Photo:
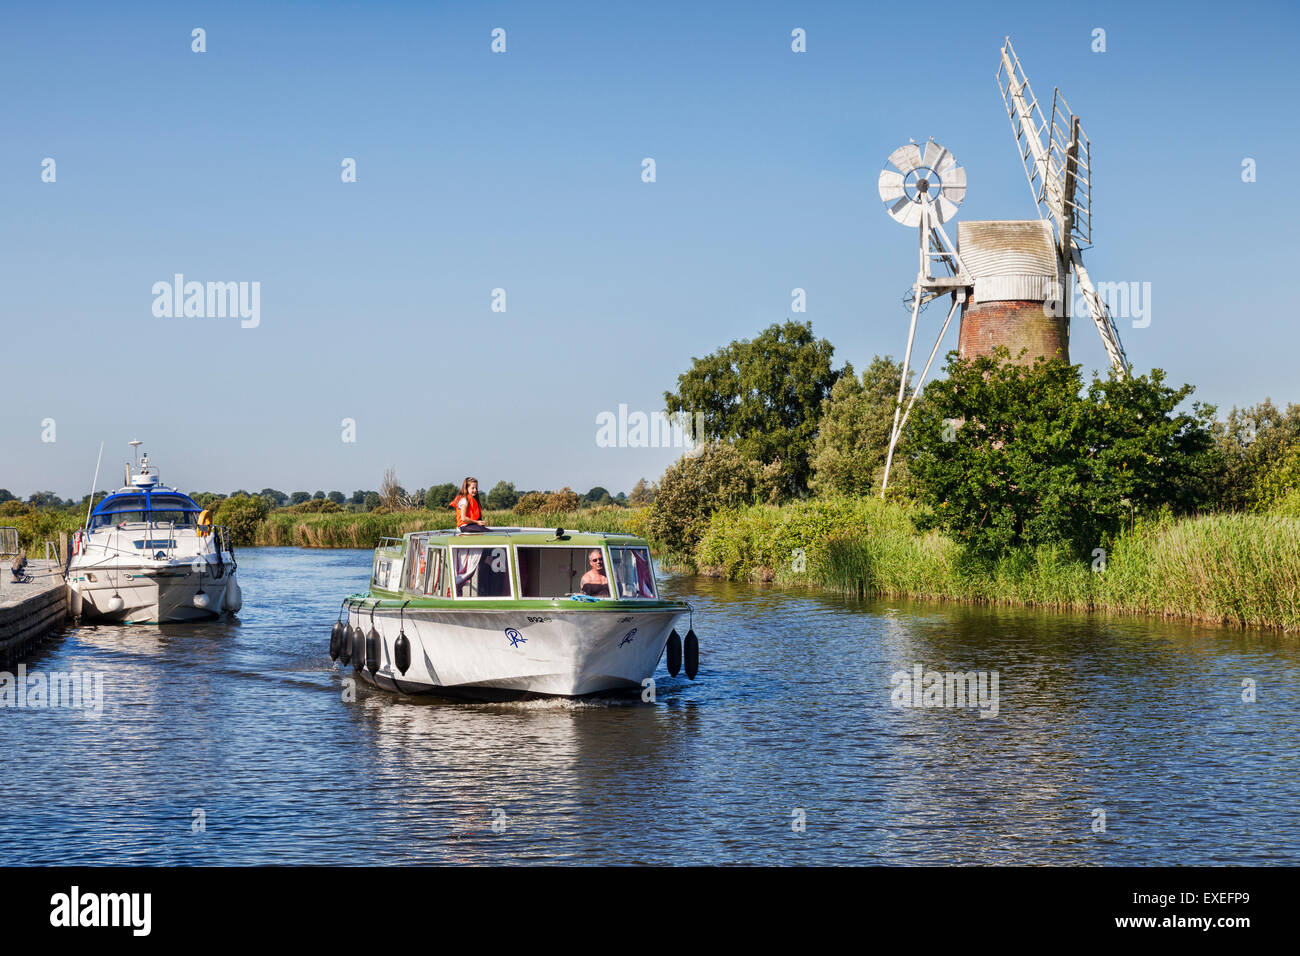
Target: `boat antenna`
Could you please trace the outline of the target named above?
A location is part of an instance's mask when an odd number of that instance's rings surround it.
[[[98,457],[88,503],[85,527],[89,528],[90,517],[97,481],[104,443],[102,440]]]

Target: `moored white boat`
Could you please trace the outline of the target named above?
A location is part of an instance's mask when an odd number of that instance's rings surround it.
[[[369,684],[403,693],[495,699],[541,696],[573,697],[642,689],[668,647],[670,672],[676,674],[684,648],[675,627],[691,609],[684,603],[660,599],[647,544],[635,536],[509,527],[471,535],[447,531],[418,532],[384,542],[375,550],[369,593],[349,596],[331,636],[331,657],[351,665]],[[694,678],[698,653],[693,629],[686,638],[687,672]],[[602,565],[610,569],[607,577],[591,570]]]
[[[75,534],[67,574],[72,614],[123,623],[160,623],[196,620],[239,611],[243,599],[236,577],[237,566],[227,528],[200,522],[202,510],[188,495],[163,484],[145,454],[135,475],[127,464],[125,485],[102,501],[92,510],[86,527]]]

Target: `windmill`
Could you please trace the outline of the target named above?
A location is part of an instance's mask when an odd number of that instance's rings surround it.
[[[1007,37],[996,76],[1039,215],[1038,220],[962,222],[955,248],[941,225],[952,218],[965,194],[966,174],[947,150],[930,140],[922,150],[913,142],[895,151],[879,176],[878,189],[890,215],[902,224],[920,229],[920,269],[913,287],[911,322],[881,491],[884,497],[897,443],[955,311],[962,308],[959,350],[963,357],[991,353],[996,347],[1008,345],[1013,361],[1033,362],[1039,356],[1068,359],[1070,276],[1076,280],[1116,375],[1127,376],[1130,368],[1113,319],[1083,264],[1082,251],[1092,245],[1090,141],[1059,90],[1055,89],[1050,114],[1045,116]],[[910,400],[904,401],[920,306],[947,293],[953,302]],[[936,266],[948,274],[936,276]]]
[[[1078,283],[1092,319],[1099,332],[1114,371],[1123,378],[1129,374],[1129,364],[1109,310],[1091,280],[1082,260],[1082,250],[1092,245],[1091,180],[1090,144],[1077,116],[1070,109],[1059,89],[1055,89],[1049,118],[1043,112],[1008,37],[1003,46],[996,77],[1040,218],[1050,220],[1055,228],[1055,240],[1060,274],[1067,285],[1071,270]],[[1066,308],[1070,298],[1067,286],[1057,300]]]
[[[890,216],[902,225],[918,227],[919,240],[919,270],[913,286],[911,320],[881,492],[884,497],[895,446],[956,310],[965,299],[972,280],[954,246],[943,228],[943,223],[952,218],[965,195],[966,175],[951,153],[930,138],[923,150],[913,141],[895,150],[878,176],[879,194]],[[950,308],[906,409],[903,405],[921,305],[946,294],[952,297]]]

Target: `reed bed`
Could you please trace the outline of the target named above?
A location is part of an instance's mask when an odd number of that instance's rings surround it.
[[[256,546],[283,546],[309,548],[374,548],[382,537],[399,537],[409,532],[455,527],[451,511],[413,510],[384,513],[343,513],[297,514],[280,511],[271,513],[258,526],[255,538]],[[637,513],[628,509],[613,507],[599,507],[573,512],[517,515],[510,511],[484,512],[484,522],[490,527],[531,526],[549,528],[561,527],[576,531],[630,532],[637,522]]]
[[[845,592],[1064,609],[1143,614],[1209,623],[1300,631],[1300,518],[1274,514],[1222,514],[1141,525],[1112,543],[1102,567],[1094,557],[1080,558],[1061,548],[1021,549],[992,562],[971,559],[950,539],[937,532],[917,532],[906,506],[868,499],[801,503],[784,507],[762,506],[715,513],[696,551],[696,565],[702,573],[733,579],[817,586]]]

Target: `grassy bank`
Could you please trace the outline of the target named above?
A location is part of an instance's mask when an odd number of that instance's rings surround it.
[[[1194,621],[1300,630],[1300,519],[1278,515],[1217,515],[1139,526],[1112,544],[1102,563],[1049,548],[1015,552],[997,561],[970,560],[953,541],[936,532],[919,533],[906,507],[869,498],[747,508],[714,514],[694,556],[700,572],[737,580],[766,580],[789,585],[805,584],[849,592],[1068,609],[1150,614]]]
[[[254,542],[257,546],[286,546],[310,548],[374,548],[382,536],[399,537],[406,533],[437,528],[455,527],[451,509],[435,511],[416,509],[389,513],[353,513],[297,514],[282,511],[272,512],[257,526]],[[639,526],[639,511],[615,507],[596,507],[572,512],[519,516],[510,511],[485,512],[484,521],[490,527],[516,526],[563,527],[570,530],[616,532],[633,530]]]

